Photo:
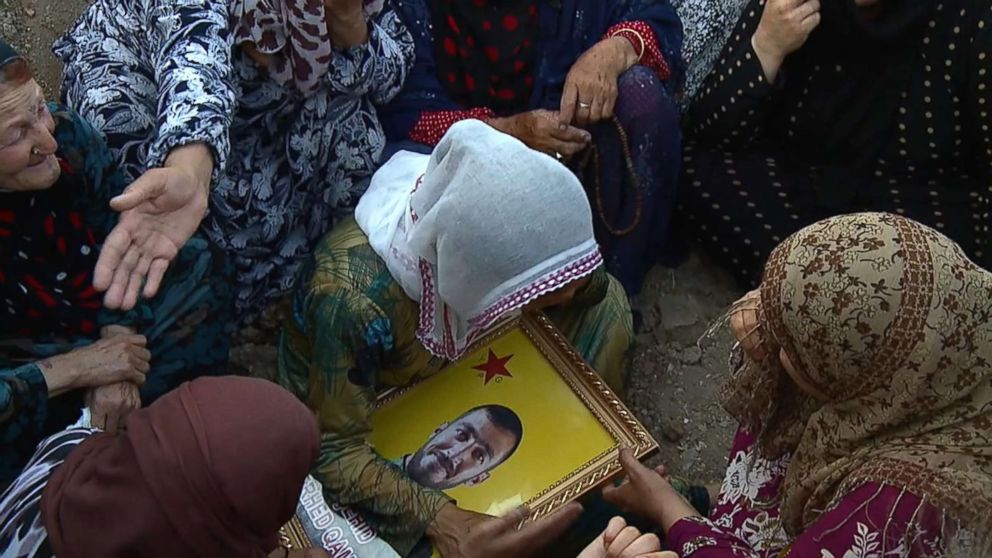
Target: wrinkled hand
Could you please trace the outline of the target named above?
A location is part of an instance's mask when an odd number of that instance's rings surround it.
[[[592,138],[588,131],[560,122],[558,113],[542,109],[522,113],[509,117],[489,119],[488,123],[499,131],[512,135],[533,149],[554,156],[560,155],[564,159],[569,159],[587,147]]]
[[[112,384],[93,388],[87,392],[86,403],[91,413],[91,425],[110,433],[116,433],[124,424],[126,417],[133,411],[141,407],[139,388],[131,382],[120,382]]]
[[[427,534],[443,558],[524,558],[541,555],[543,550],[562,534],[581,514],[582,508],[577,504],[571,504],[553,515],[536,522],[529,523],[518,530],[517,526],[528,516],[527,509],[519,508],[503,517],[494,517],[459,509],[453,504],[448,504],[439,513],[428,529]]]
[[[144,298],[155,297],[167,268],[179,251],[200,225],[207,209],[209,185],[213,162],[209,149],[201,144],[192,144],[172,151],[164,167],[149,170],[109,203],[112,208],[121,213],[118,224],[106,239],[94,271],[94,288],[106,292],[104,302],[106,308],[129,310],[137,303],[139,291],[144,283]]]
[[[607,486],[603,491],[604,500],[617,506],[623,511],[649,520],[663,528],[666,532],[680,519],[698,515],[695,509],[683,499],[665,478],[665,471],[663,467],[652,470],[646,467],[638,461],[630,449],[621,450],[620,460],[627,477],[620,486]]]
[[[142,335],[126,334],[107,339],[102,339],[94,343],[38,363],[47,380],[50,374],[66,378],[70,389],[97,387],[120,382],[129,382],[139,386],[144,383],[146,374],[150,368],[150,352],[145,348],[146,340]]]
[[[786,57],[802,47],[821,20],[819,0],[767,0],[763,11],[761,20],[752,39],[752,44],[758,56],[769,82],[773,82]]]
[[[659,538],[653,534],[642,534],[637,528],[627,525],[625,520],[621,517],[614,517],[609,523],[608,527],[581,552],[577,558],[678,558],[677,554],[670,552],[660,552],[661,544]]]
[[[632,66],[636,61],[637,55],[629,41],[622,37],[613,37],[599,42],[582,54],[572,67],[567,75],[560,107],[560,118],[562,123],[585,127],[612,117],[618,94],[618,80],[621,74]]]

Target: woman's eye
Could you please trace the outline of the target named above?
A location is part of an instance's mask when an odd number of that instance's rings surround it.
[[[456,440],[460,442],[464,442],[468,440],[468,436],[466,432],[463,430],[457,430],[456,433]]]
[[[0,135],[0,147],[7,147],[17,142],[24,137],[24,128],[20,127],[15,127],[7,130]]]

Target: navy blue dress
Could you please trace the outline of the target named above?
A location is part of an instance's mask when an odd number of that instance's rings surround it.
[[[635,180],[628,171],[615,124],[608,122],[597,124],[590,130],[600,154],[601,168],[581,173],[590,193],[595,187],[593,175],[599,174],[601,196],[590,195],[596,215],[597,236],[606,256],[608,270],[623,284],[629,295],[639,291],[644,276],[666,247],[681,162],[681,138],[678,112],[674,100],[685,76],[681,56],[682,26],[673,8],[664,0],[539,0],[538,4],[539,34],[535,39],[534,81],[528,104],[520,110],[558,110],[567,74],[577,59],[618,23],[637,20],[650,26],[671,73],[664,81],[656,72],[638,64],[621,76],[615,114],[628,139]],[[400,94],[378,110],[388,141],[423,152],[424,146],[410,146],[410,134],[425,112],[479,108],[460,106],[439,79],[434,59],[434,33],[428,0],[395,0],[394,8],[413,36],[417,59]],[[634,189],[639,188],[642,194],[640,223],[629,234],[618,236],[610,233],[634,222],[638,202]]]

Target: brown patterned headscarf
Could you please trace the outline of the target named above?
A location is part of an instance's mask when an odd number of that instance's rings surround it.
[[[328,73],[332,59],[332,44],[328,31],[323,0],[231,0],[231,15],[235,45],[251,44],[260,53],[269,58],[268,75],[282,85],[292,84],[303,96],[308,96],[318,89],[321,81]],[[364,11],[367,18],[375,15],[382,9],[383,0],[365,0]]]
[[[771,254],[760,289],[759,327],[765,346],[763,362],[747,362],[736,370],[722,393],[724,406],[758,437],[760,454],[769,458],[792,454],[783,488],[782,517],[787,531],[796,536],[835,501],[865,482],[879,482],[907,489],[948,512],[964,528],[982,533],[992,530],[992,370],[992,274],[970,262],[959,247],[942,234],[907,219],[889,214],[866,213],[832,218],[807,227],[786,240]],[[783,370],[778,358],[780,348],[785,351],[797,372],[822,393],[822,401],[803,393]]]

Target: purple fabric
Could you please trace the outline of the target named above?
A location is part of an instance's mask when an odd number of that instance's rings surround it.
[[[795,540],[786,535],[779,521],[778,496],[789,462],[788,457],[773,461],[764,460],[751,453],[755,438],[741,428],[736,436],[719,502],[713,509],[709,519],[693,518],[680,520],[668,533],[668,546],[679,553],[681,558],[800,558],[825,558],[895,556],[910,558],[941,556],[957,533],[956,523],[941,510],[924,501],[917,495],[889,485],[868,483],[855,488],[823,514]]]
[[[681,138],[678,108],[654,70],[639,65],[632,68],[622,75],[618,83],[619,91],[615,114],[628,137],[630,153],[643,194],[641,222],[628,236],[614,237],[604,228],[594,190],[594,182],[584,176],[584,184],[589,192],[595,215],[596,235],[606,259],[608,271],[618,279],[630,296],[639,292],[645,275],[657,261],[667,247],[670,234],[670,221],[676,197],[681,164]],[[601,166],[600,172],[603,214],[615,230],[625,228],[632,222],[635,212],[636,199],[618,135],[612,121],[593,126],[593,139],[600,153]]]

